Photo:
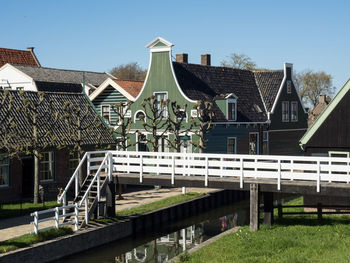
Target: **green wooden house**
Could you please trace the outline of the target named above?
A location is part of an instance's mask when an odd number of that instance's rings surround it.
[[[95,107],[97,111],[111,127],[118,128],[118,122],[119,120],[118,115],[114,109],[114,105],[121,102],[125,103],[129,100],[130,101],[134,101],[141,89],[144,81],[138,81],[122,80],[111,78],[107,78],[89,97]]]
[[[176,61],[172,61],[172,43],[162,38],[158,37],[146,46],[150,51],[150,61],[145,81],[139,93],[133,98],[129,116],[133,121],[130,136],[130,150],[141,151],[151,149],[145,138],[151,138],[151,134],[144,129],[142,116],[147,116],[142,105],[145,99],[154,95],[158,101],[167,99],[174,101],[184,109],[185,103],[187,107],[185,114],[185,127],[189,126],[191,117],[196,118],[197,111],[192,108],[199,101],[207,101],[213,104],[212,110],[214,114],[213,123],[213,128],[206,136],[207,142],[205,152],[216,153],[271,154],[300,154],[301,152],[298,146],[298,141],[307,128],[307,115],[292,80],[292,64],[284,63],[284,70],[270,71],[254,71],[212,66],[209,54],[201,55],[201,65],[188,63],[188,54],[176,54]],[[184,142],[181,152],[195,152],[199,150],[194,148],[189,141],[199,139],[194,133],[187,133],[181,137]],[[161,139],[159,143],[161,151],[173,151],[166,139]],[[110,97],[103,95],[98,102],[94,97],[96,107],[110,101]],[[104,89],[116,98],[117,89]],[[164,135],[170,140],[174,140],[172,132],[168,132]],[[171,114],[164,110],[163,115]],[[157,107],[161,107],[158,102]]]

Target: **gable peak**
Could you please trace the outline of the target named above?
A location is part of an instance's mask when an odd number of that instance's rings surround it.
[[[154,49],[167,47],[168,48],[170,49],[174,45],[168,41],[160,37],[158,37],[156,38],[146,45],[146,48]]]

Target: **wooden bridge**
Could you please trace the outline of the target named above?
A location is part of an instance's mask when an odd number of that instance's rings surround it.
[[[59,199],[65,204],[67,203],[66,193],[75,181],[75,200],[84,212],[84,222],[88,224],[88,218],[95,209],[100,198],[106,191],[108,183],[134,184],[167,186],[204,187],[250,191],[250,215],[251,229],[254,231],[258,229],[259,209],[259,192],[263,192],[264,200],[264,222],[271,226],[273,218],[273,193],[278,192],[298,194],[305,194],[348,197],[350,193],[350,158],[319,157],[282,156],[260,155],[211,154],[181,153],[106,151],[87,152],[77,168]],[[86,166],[87,178],[80,190],[78,184],[78,171],[81,166]]]

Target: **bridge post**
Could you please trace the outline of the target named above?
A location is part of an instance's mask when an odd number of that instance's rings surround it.
[[[257,184],[250,184],[250,231],[256,232],[259,228],[259,185]]]
[[[270,227],[272,226],[274,219],[273,210],[274,212],[273,205],[273,193],[271,192],[265,192],[263,193],[264,203],[264,224]]]
[[[107,216],[112,217],[114,217],[116,214],[115,204],[116,190],[115,192],[116,185],[113,181],[113,180],[108,183],[106,191],[106,211]]]

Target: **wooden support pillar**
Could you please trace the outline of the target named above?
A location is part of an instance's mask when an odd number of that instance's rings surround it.
[[[106,208],[107,216],[109,217],[113,217],[116,215],[115,204],[115,196],[116,192],[115,190],[116,186],[114,182],[112,181],[107,185],[106,194]]]
[[[264,203],[264,224],[270,227],[273,225],[274,216],[273,213],[274,209],[273,208],[273,193],[271,192],[265,192],[263,193]]]
[[[283,211],[282,204],[280,203],[278,203],[278,219],[281,220],[282,220],[283,216]]]
[[[258,184],[250,184],[250,231],[257,231],[259,228],[259,188]]]

